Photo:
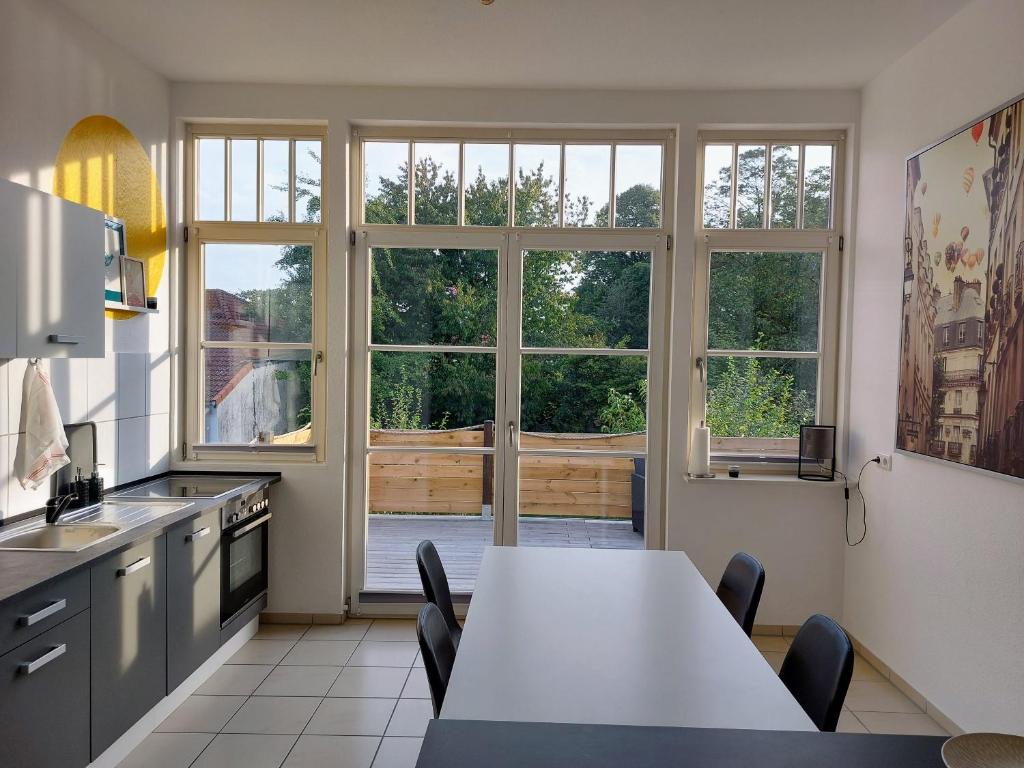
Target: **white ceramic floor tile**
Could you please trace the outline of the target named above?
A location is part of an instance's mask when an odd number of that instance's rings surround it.
[[[393,699],[351,698],[327,698],[321,704],[304,732],[308,734],[383,736],[397,702]]]
[[[857,681],[887,682],[886,678],[876,669],[872,666],[861,656],[857,653],[855,660],[852,680]]]
[[[340,666],[282,666],[277,667],[272,671],[255,692],[255,696],[315,696],[321,698],[326,695],[342,669]]]
[[[313,641],[301,640],[296,643],[280,663],[284,665],[327,665],[342,666],[347,663],[358,645],[356,641]]]
[[[841,712],[837,726],[836,731],[842,733],[869,733],[864,726],[859,720],[854,713],[845,710]]]
[[[775,672],[778,673],[781,669],[782,664],[785,658],[786,654],[781,652],[767,651],[762,651],[763,656]]]
[[[340,625],[315,625],[309,628],[302,639],[309,640],[347,640],[358,641],[363,639],[371,624],[370,620],[362,619],[351,619]]]
[[[415,620],[409,619],[375,619],[363,639],[374,641],[417,641]]]
[[[891,684],[887,682],[853,681],[850,685],[845,701],[845,707],[855,712],[869,711],[899,713],[917,713],[921,711],[914,703]]]
[[[927,715],[923,713],[860,712],[855,712],[857,717],[871,733],[887,734],[926,735],[944,736],[948,735],[938,724]]]
[[[370,768],[380,741],[379,737],[355,736],[302,735],[293,748],[284,764],[284,768]]]
[[[410,673],[401,695],[403,699],[413,698],[420,699],[430,699],[431,695],[428,682],[425,671],[419,668],[413,668]]]
[[[246,696],[251,695],[274,668],[272,665],[259,665],[225,664],[215,671],[208,680],[196,690],[196,694],[205,695],[239,695]]]
[[[409,674],[409,669],[397,667],[357,667],[349,666],[342,671],[328,693],[329,697],[354,698],[397,698],[401,696]]]
[[[754,635],[751,639],[755,646],[762,652],[767,651],[784,653],[788,651],[790,643],[790,639],[785,637],[779,636]]]
[[[214,696],[192,695],[187,699],[158,726],[157,731],[162,732],[207,733],[218,733],[236,713],[246,700],[246,696]]]
[[[280,768],[289,751],[297,740],[297,736],[286,735],[219,734],[193,764],[193,768]]]
[[[295,641],[289,640],[263,640],[251,639],[241,649],[228,660],[227,664],[242,664],[275,665],[279,663],[291,649],[295,645]]]
[[[403,667],[408,668],[413,665],[418,649],[418,644],[414,642],[388,641],[364,641],[360,643],[348,663],[353,666],[380,666]]]
[[[417,651],[416,657],[413,666],[420,668],[424,668],[424,663],[421,652]]]
[[[423,737],[429,722],[433,716],[431,700],[417,699],[402,699],[397,704],[386,732],[386,736]]]
[[[422,745],[422,738],[386,737],[382,741],[372,768],[414,768]]]
[[[309,625],[301,624],[261,624],[253,639],[300,640],[309,628]]]
[[[152,733],[119,764],[117,768],[188,768],[213,739],[215,735],[204,733]]]
[[[226,733],[251,734],[300,734],[309,722],[321,700],[314,697],[276,697],[264,696],[250,698],[222,730]]]

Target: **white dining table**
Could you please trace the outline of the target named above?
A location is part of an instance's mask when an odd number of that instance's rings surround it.
[[[485,552],[441,713],[441,718],[504,721],[729,728],[802,731],[817,729],[683,552],[491,547]]]

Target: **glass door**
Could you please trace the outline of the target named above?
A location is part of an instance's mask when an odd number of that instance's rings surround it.
[[[657,547],[659,530],[649,531],[648,428],[654,405],[657,413],[664,398],[649,395],[662,392],[660,360],[651,361],[652,336],[663,331],[651,325],[657,275],[664,276],[663,238],[655,235],[606,236],[517,234],[509,250],[510,308],[505,343],[507,352],[504,486],[505,514],[503,543],[525,546],[643,549],[646,537]]]

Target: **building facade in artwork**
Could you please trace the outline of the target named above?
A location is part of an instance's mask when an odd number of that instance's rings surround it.
[[[985,177],[991,219],[988,264],[986,275],[989,288],[983,370],[983,383],[980,428],[979,466],[1001,473],[1024,477],[1024,311],[1024,161],[1024,102],[1019,101],[990,118],[987,137],[994,154],[992,168]]]
[[[976,464],[982,380],[981,364],[984,341],[984,322],[985,308],[980,279],[968,282],[958,275],[954,281],[953,291],[940,297],[937,306],[934,345],[937,362],[934,385],[937,393],[935,427],[929,446],[929,455],[971,465]]]

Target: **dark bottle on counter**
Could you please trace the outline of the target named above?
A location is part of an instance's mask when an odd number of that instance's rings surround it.
[[[90,504],[99,503],[102,499],[104,491],[104,483],[103,479],[99,474],[97,465],[94,469],[88,483],[88,498]]]
[[[80,507],[87,506],[89,502],[89,487],[88,482],[83,476],[81,467],[77,467],[77,472],[72,484],[72,493],[74,497],[73,507]]]

